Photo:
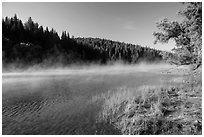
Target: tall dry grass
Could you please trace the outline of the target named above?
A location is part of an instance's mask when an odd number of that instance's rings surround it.
[[[124,87],[113,90],[107,93],[100,96],[94,97],[93,100],[99,100],[104,101],[103,108],[98,117],[98,123],[107,123],[120,131],[121,134],[147,134],[145,135],[152,134],[150,135],[159,134],[172,134],[176,135],[181,134],[202,134],[202,110],[201,106],[202,102],[202,82],[201,73],[194,72],[183,77],[183,80],[178,81],[174,82],[172,81],[166,85],[154,86],[143,86],[139,88],[130,88]]]

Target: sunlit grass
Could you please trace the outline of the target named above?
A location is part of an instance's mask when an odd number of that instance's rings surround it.
[[[179,76],[179,82],[177,81],[172,82],[165,85],[155,86],[143,86],[139,88],[129,88],[123,87],[118,89],[114,91],[109,91],[108,93],[101,95],[101,100],[104,100],[103,109],[98,117],[98,122],[105,122],[110,124],[114,126],[115,128],[120,130],[121,134],[175,134],[173,135],[182,134],[202,134],[202,112],[201,107],[202,97],[202,80],[200,74],[192,74],[184,77],[182,81]]]

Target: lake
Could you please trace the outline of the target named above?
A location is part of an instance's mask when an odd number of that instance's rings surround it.
[[[113,90],[119,87],[138,87],[144,85],[161,85],[170,75],[165,75],[160,73],[165,68],[157,67],[153,69],[146,67],[117,67],[106,68],[108,67],[85,68],[81,69],[63,69],[35,71],[3,73],[2,80],[2,128],[3,134],[96,134],[94,131],[102,126],[95,124],[95,118],[100,110],[101,104],[90,103],[93,96],[97,96],[110,90]],[[112,131],[103,131],[107,134],[113,134]]]

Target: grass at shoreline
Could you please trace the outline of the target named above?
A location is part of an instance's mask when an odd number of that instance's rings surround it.
[[[202,134],[202,83],[201,70],[196,70],[198,71],[190,72],[183,76],[183,80],[179,77],[178,79],[170,80],[166,84],[159,86],[143,86],[139,88],[119,88],[115,91],[109,91],[108,93],[101,95],[101,97],[92,100],[102,99],[104,101],[103,108],[101,112],[98,117],[98,122],[105,123],[111,125],[121,132],[121,134],[144,134],[149,135],[157,134],[170,135],[168,134],[176,135],[180,134],[191,135]]]

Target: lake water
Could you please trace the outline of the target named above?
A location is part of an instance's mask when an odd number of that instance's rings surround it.
[[[155,71],[148,71],[144,69],[137,70],[135,69],[120,69],[120,72],[117,68],[105,69],[98,68],[93,70],[62,70],[34,72],[4,73],[2,79],[2,124],[3,134],[94,134],[96,128],[100,128],[100,126],[94,125],[95,117],[100,109],[100,105],[89,103],[92,97],[120,87],[138,87],[144,85],[160,85],[168,76],[159,73],[155,73]]]

